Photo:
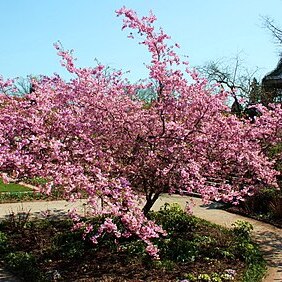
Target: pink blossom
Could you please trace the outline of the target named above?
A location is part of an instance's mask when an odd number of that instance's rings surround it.
[[[8,177],[6,173],[2,173],[1,176],[2,180],[4,184],[8,184],[10,182],[10,178]]]
[[[154,257],[155,259],[159,259],[158,250],[158,248],[152,244],[148,244],[148,247],[147,245],[146,250],[150,256]]]
[[[115,13],[123,18],[123,28],[130,29],[129,37],[140,38],[139,43],[147,49],[151,57],[146,65],[149,74],[148,81],[144,80],[132,85],[122,71],[105,72],[105,67],[101,64],[91,68],[80,68],[76,66],[72,51],[64,50],[58,42],[55,46],[63,67],[72,74],[72,79],[67,81],[56,75],[51,77],[43,76],[34,81],[36,92],[20,97],[6,95],[13,85],[12,79],[5,81],[0,76],[0,164],[3,181],[7,183],[9,176],[22,180],[39,176],[49,181],[41,190],[48,194],[58,189],[63,190],[66,199],[73,202],[85,196],[87,201],[86,208],[89,215],[103,215],[106,219],[96,231],[89,222],[82,221],[76,211],[71,211],[70,215],[74,222],[74,229],[82,228],[95,244],[103,234],[110,233],[118,238],[136,236],[147,244],[147,251],[153,256],[157,256],[157,249],[152,243],[152,239],[165,235],[165,231],[147,218],[147,214],[162,193],[189,192],[199,192],[206,203],[213,200],[237,203],[266,185],[277,187],[276,178],[279,173],[274,169],[277,159],[269,160],[267,153],[267,146],[280,144],[282,136],[282,112],[281,105],[273,105],[271,109],[259,106],[262,116],[258,118],[254,124],[231,115],[226,105],[226,100],[229,94],[217,86],[209,87],[205,78],[201,78],[195,70],[190,70],[188,62],[181,60],[176,51],[179,45],[169,43],[170,37],[161,29],[156,29],[153,25],[157,18],[152,13],[140,18],[135,11],[123,7]],[[148,101],[140,99],[142,92],[149,94]],[[184,72],[179,65],[187,67]]]

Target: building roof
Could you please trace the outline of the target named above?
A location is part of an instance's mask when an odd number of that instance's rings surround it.
[[[278,63],[276,68],[265,76],[263,79],[263,84],[277,84],[282,85],[282,57],[281,57]]]

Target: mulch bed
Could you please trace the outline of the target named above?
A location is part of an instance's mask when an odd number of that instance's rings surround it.
[[[14,250],[19,250],[34,254],[38,261],[37,265],[42,273],[45,273],[49,277],[47,281],[82,281],[86,282],[91,281],[115,281],[119,282],[130,281],[134,282],[141,281],[180,281],[184,279],[185,274],[191,273],[197,275],[200,273],[222,273],[227,269],[234,269],[237,273],[235,281],[240,281],[245,267],[244,263],[238,259],[223,258],[217,259],[198,258],[193,262],[189,262],[173,264],[171,267],[157,267],[151,259],[146,255],[141,258],[135,255],[130,255],[122,251],[113,250],[112,247],[103,246],[95,249],[91,244],[84,246],[81,254],[77,253],[71,255],[71,250],[58,249],[54,248],[54,238],[59,234],[67,234],[70,227],[58,221],[46,226],[33,224],[29,227],[19,230],[2,230],[11,233],[11,243]],[[205,227],[196,231],[200,235],[214,237],[219,239],[219,245],[224,244],[227,239],[224,234],[221,236],[221,231],[213,227]],[[60,280],[53,279],[56,275],[60,275]]]

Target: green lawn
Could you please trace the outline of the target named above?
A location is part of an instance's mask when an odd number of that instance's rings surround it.
[[[0,180],[0,193],[3,192],[20,192],[31,191],[33,190],[29,188],[15,183],[6,184],[5,185],[1,179]]]

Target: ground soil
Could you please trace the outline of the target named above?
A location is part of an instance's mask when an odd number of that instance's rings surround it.
[[[266,282],[282,281],[282,250],[282,244],[281,229],[273,227],[268,224],[243,217],[239,215],[215,208],[214,206],[202,206],[201,199],[193,198],[194,203],[193,212],[197,216],[226,227],[231,227],[236,220],[240,220],[249,221],[254,227],[252,234],[255,239],[258,243],[264,254],[268,265],[268,273],[263,281]],[[63,201],[56,201],[54,202],[35,202],[12,204],[4,204],[0,205],[0,218],[4,218],[12,211],[26,210],[25,211],[31,210],[33,216],[40,216],[42,211],[50,210],[51,214],[64,214],[71,208],[76,207],[83,214],[85,209],[83,201],[80,201],[77,206]],[[186,203],[192,199],[189,197],[181,197],[176,195],[172,197],[168,195],[163,195],[155,205],[153,210],[158,210],[160,206],[167,202],[171,203],[176,202],[185,207]],[[10,275],[0,267],[0,281],[6,282],[9,281],[19,281],[17,278]],[[86,269],[84,278],[80,279],[76,278],[76,281],[99,281],[98,278],[90,278],[92,274]],[[121,275],[120,278],[116,277],[115,280],[126,281],[126,279]],[[134,259],[128,262],[128,266],[134,263]],[[99,265],[99,261],[93,261],[94,265]],[[122,265],[123,258],[120,256],[120,264]],[[104,276],[105,281],[112,281],[105,277]],[[162,274],[164,270],[155,270],[157,271],[161,271]],[[135,279],[130,281],[139,281]],[[48,266],[45,271],[48,271]],[[75,281],[74,279],[69,281]]]
[[[11,236],[10,244],[13,245],[14,250],[19,250],[34,254],[38,259],[40,271],[48,274],[48,281],[56,281],[53,277],[59,274],[61,277],[61,281],[123,281],[179,281],[183,280],[186,274],[191,273],[197,275],[201,273],[222,273],[227,269],[232,269],[236,271],[237,275],[235,281],[240,281],[245,267],[244,263],[238,259],[230,259],[224,258],[207,260],[203,257],[197,259],[193,262],[178,263],[164,267],[158,265],[146,255],[141,258],[137,255],[132,255],[108,246],[103,246],[96,250],[90,243],[82,251],[82,256],[78,253],[72,257],[67,250],[68,255],[58,252],[54,246],[54,239],[59,234],[68,233],[70,229],[70,225],[63,224],[64,221],[55,221],[48,225],[33,225],[22,229],[18,227],[9,226],[4,228],[5,232],[10,232]],[[196,231],[199,236],[208,236],[214,238],[219,238],[218,246],[220,247],[230,239],[229,235],[220,233],[222,232],[214,227],[203,227]]]

